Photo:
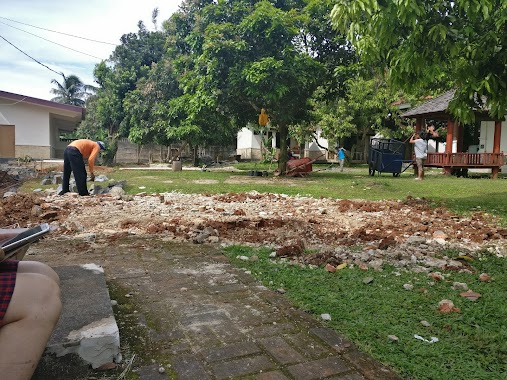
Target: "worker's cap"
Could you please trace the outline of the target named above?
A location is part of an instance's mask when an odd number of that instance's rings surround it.
[[[101,150],[105,150],[105,144],[101,141],[97,141],[97,143],[100,147]]]

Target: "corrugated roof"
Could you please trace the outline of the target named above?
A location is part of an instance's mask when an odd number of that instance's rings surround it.
[[[414,108],[409,111],[402,114],[401,117],[411,117],[422,116],[430,114],[441,113],[446,113],[449,105],[455,94],[455,90],[449,90],[440,96],[430,100],[424,103],[419,106]]]

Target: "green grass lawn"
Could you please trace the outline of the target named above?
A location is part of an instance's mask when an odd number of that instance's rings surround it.
[[[446,281],[432,282],[427,275],[400,271],[387,267],[381,272],[362,272],[356,267],[348,267],[332,274],[328,273],[321,268],[315,269],[292,266],[269,259],[270,250],[239,246],[226,248],[225,252],[235,264],[249,270],[268,287],[285,288],[287,296],[298,306],[318,316],[323,313],[329,313],[332,319],[328,324],[377,359],[393,367],[406,379],[423,380],[486,380],[507,379],[507,259],[486,252],[471,263],[475,273],[446,273]],[[497,222],[507,226],[507,181],[502,177],[496,180],[485,178],[459,178],[442,175],[440,170],[429,170],[424,181],[414,181],[412,169],[395,178],[390,174],[370,177],[366,167],[347,168],[343,173],[329,169],[329,165],[314,165],[314,172],[304,178],[249,177],[248,170],[274,170],[268,165],[244,163],[237,166],[243,171],[213,171],[185,170],[178,172],[167,170],[123,170],[117,168],[103,172],[110,178],[127,181],[126,191],[131,194],[141,192],[154,193],[176,191],[188,193],[231,193],[252,191],[347,199],[381,200],[414,197],[425,198],[435,205],[443,205],[459,213],[481,210],[499,218]],[[483,295],[476,302],[460,297],[458,291],[452,289],[453,282],[466,282],[471,289]],[[459,313],[442,314],[438,312],[438,303],[443,299],[451,299],[459,309]],[[23,184],[23,190],[28,191],[42,187],[37,179]],[[255,255],[259,256],[259,261],[249,262],[237,260],[238,255]],[[437,337],[439,341],[432,344],[414,338],[415,333],[425,338]],[[492,276],[492,282],[479,282],[478,277],[483,271]],[[389,334],[397,336],[399,341],[393,344],[388,338]],[[368,285],[362,282],[368,275],[374,279]],[[411,291],[404,290],[403,284],[414,285]],[[421,320],[429,322],[431,327],[423,327]]]

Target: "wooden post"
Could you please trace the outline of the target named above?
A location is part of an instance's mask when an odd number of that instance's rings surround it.
[[[447,124],[447,128],[446,145],[445,150],[446,156],[444,166],[444,174],[449,175],[451,174],[450,159],[450,158],[452,154],[452,149],[454,134],[454,122],[453,120],[449,118]]]
[[[493,153],[500,153],[501,130],[501,120],[496,120],[495,123],[494,134],[493,149]],[[496,179],[498,175],[500,167],[496,166],[497,167],[492,168],[492,179]]]

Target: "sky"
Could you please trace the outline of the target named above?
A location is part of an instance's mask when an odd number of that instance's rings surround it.
[[[55,96],[49,91],[56,86],[51,83],[52,79],[62,82],[61,72],[67,76],[72,75],[78,76],[84,84],[95,85],[93,74],[95,65],[108,58],[120,41],[121,36],[128,33],[137,33],[139,20],[143,21],[147,29],[153,30],[152,13],[155,8],[159,8],[158,29],[178,8],[182,0],[88,0],[82,1],[64,0],[1,0],[0,15],[0,90],[41,99],[50,100]],[[70,37],[67,34],[83,38]]]

